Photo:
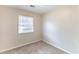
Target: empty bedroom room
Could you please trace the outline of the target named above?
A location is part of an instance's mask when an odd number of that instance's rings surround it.
[[[78,54],[79,52],[79,42],[78,44],[79,38],[79,6],[77,5],[73,6],[75,5],[3,5],[5,6],[1,5],[0,6],[0,54],[76,54],[74,53]]]

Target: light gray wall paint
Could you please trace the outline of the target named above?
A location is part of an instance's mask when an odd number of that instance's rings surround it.
[[[75,6],[61,6],[60,8],[56,9],[56,10],[49,13],[45,15],[44,14],[43,20],[44,18],[43,23],[43,29],[44,41],[46,41],[50,43],[48,44],[52,43],[51,44],[62,48],[63,49],[68,51],[72,53],[79,53],[79,29],[78,31],[79,27],[79,20],[78,22],[79,18],[78,15],[79,17],[79,7]]]
[[[35,42],[41,40],[41,23],[40,19],[41,21],[41,16],[37,14],[32,13],[22,10],[10,8],[8,7],[0,6],[0,51],[2,51],[8,49],[9,49],[20,46],[24,44],[29,44],[27,43]],[[32,33],[18,34],[18,15],[31,16],[35,17],[34,18],[34,32]]]

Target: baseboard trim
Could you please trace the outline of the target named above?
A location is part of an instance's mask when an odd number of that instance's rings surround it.
[[[0,53],[1,53],[14,49],[21,47],[25,45],[31,44],[37,42],[42,41],[40,40],[35,40],[37,41],[33,41],[28,43],[22,44],[18,46],[7,49],[0,51]]]
[[[53,46],[69,54],[73,54],[72,53],[64,49],[59,46],[56,46],[56,45],[49,42],[45,40],[43,40],[44,42]]]

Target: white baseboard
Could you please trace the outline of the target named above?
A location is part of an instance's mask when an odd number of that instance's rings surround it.
[[[4,52],[17,48],[21,47],[25,45],[27,45],[33,43],[40,41],[42,40],[36,40],[38,41],[33,41],[28,43],[22,44],[18,46],[7,49],[0,51],[0,53]],[[72,53],[62,48],[61,47],[51,43],[45,40],[42,41],[47,42],[45,43],[49,44],[63,51],[69,53],[67,54],[72,54]]]
[[[0,51],[0,53],[4,52],[17,48],[21,47],[25,45],[27,45],[33,43],[40,41],[42,40],[35,40],[37,41],[33,41],[28,43],[22,44],[18,46],[9,48],[10,49],[7,49]]]
[[[43,40],[44,42],[53,46],[69,54],[73,54],[72,53],[64,49],[59,46],[55,45],[57,43],[54,44],[49,42],[45,40]]]

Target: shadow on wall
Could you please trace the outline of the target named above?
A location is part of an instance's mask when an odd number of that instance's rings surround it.
[[[78,19],[77,18],[78,14],[76,13],[78,13],[77,6],[64,6],[60,8],[45,15],[44,14],[43,20],[44,18],[43,23],[43,29],[44,33],[43,31],[44,37],[44,41],[49,41],[49,44],[52,43],[52,45],[55,45],[62,48],[63,49],[68,51],[72,53],[79,53],[79,38],[76,37],[79,35],[77,32],[79,32],[77,30],[79,26],[78,25]],[[53,43],[54,41],[55,43],[56,44]]]
[[[48,36],[48,39],[52,40],[53,38],[54,43],[56,41],[57,43],[59,36],[60,38],[59,33],[57,27],[57,25],[55,24],[56,23],[50,20],[46,20],[44,23],[44,34],[47,38]]]

